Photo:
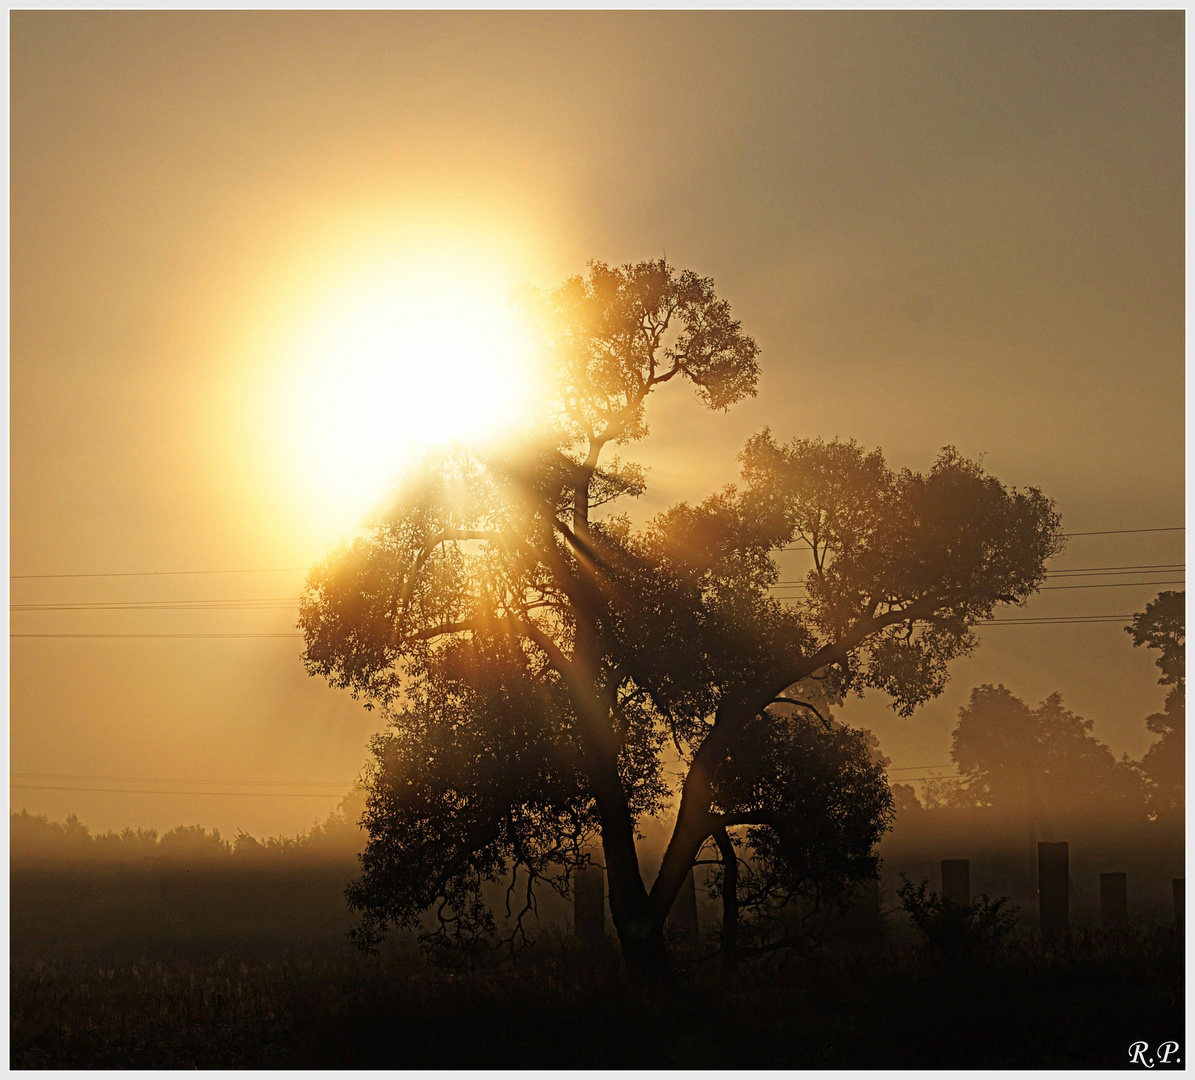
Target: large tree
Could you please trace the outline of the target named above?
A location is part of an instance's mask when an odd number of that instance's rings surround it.
[[[765,431],[743,451],[743,482],[695,506],[680,505],[637,531],[611,505],[644,490],[641,470],[602,457],[607,448],[644,437],[646,398],[668,382],[688,380],[709,408],[725,408],[755,390],[757,350],[708,281],[659,261],[612,269],[599,263],[553,292],[531,296],[554,425],[551,436],[502,453],[456,450],[429,458],[378,512],[365,535],[343,545],[311,572],[301,609],[308,669],[384,708],[390,729],[375,741],[362,880],[351,891],[367,945],[391,923],[413,925],[429,908],[440,914],[438,933],[463,938],[489,928],[480,885],[509,872],[525,875],[527,905],[537,879],[565,886],[553,868],[576,858],[592,832],[600,833],[612,915],[628,966],[643,973],[665,970],[664,920],[702,845],[722,827],[752,825],[748,812],[719,802],[717,772],[767,724],[781,723],[800,687],[816,679],[828,700],[872,686],[889,694],[904,715],[943,689],[948,661],[976,646],[972,628],[1003,603],[1022,603],[1042,582],[1044,561],[1058,550],[1058,514],[1041,492],[1009,490],[975,464],[946,449],[928,474],[897,472],[853,443],[798,440],[783,446]],[[639,869],[635,820],[659,808],[671,793],[662,766],[667,742],[686,766],[678,816],[660,871],[649,890]],[[796,543],[811,558],[804,606],[784,605],[768,593],[779,577],[775,553]]]

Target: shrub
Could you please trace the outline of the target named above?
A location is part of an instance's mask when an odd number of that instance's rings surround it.
[[[1009,897],[1002,897],[993,901],[985,894],[965,905],[929,890],[926,879],[915,885],[902,873],[902,885],[896,890],[902,907],[910,916],[914,925],[924,935],[926,948],[932,953],[950,962],[967,961],[991,954],[1012,932],[1017,921],[1016,908],[1008,907]]]

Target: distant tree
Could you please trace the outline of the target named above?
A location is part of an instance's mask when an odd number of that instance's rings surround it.
[[[94,838],[94,846],[100,857],[117,860],[130,861],[140,861],[158,854],[158,832],[153,829],[134,829],[127,826],[118,833],[109,831]]]
[[[1155,662],[1163,674],[1158,683],[1163,685],[1185,686],[1185,591],[1164,591],[1147,604],[1145,610],[1135,615],[1131,623],[1125,629],[1133,639],[1134,647],[1144,645],[1159,652]]]
[[[185,826],[181,825],[164,834],[159,841],[159,853],[166,858],[182,861],[226,857],[232,853],[232,845],[222,839],[218,829],[213,829],[210,833],[200,825]]]
[[[1060,693],[1054,693],[1033,710],[1004,687],[987,684],[974,688],[967,704],[961,708],[953,734],[951,754],[963,782],[955,787],[951,801],[956,805],[986,806],[1003,811],[1028,812],[1044,825],[1060,814],[1075,812],[1128,819],[1144,813],[1145,790],[1140,771],[1128,760],[1117,760],[1109,748],[1091,734],[1094,724],[1065,709]]]
[[[69,815],[65,822],[52,822],[46,815],[31,815],[24,808],[18,813],[11,814],[9,838],[11,855],[15,862],[51,858],[77,858],[90,854],[92,838],[87,827],[80,822],[74,814]]]
[[[903,716],[942,690],[949,660],[975,648],[972,627],[1002,603],[1022,603],[1041,583],[1045,560],[1060,548],[1054,505],[1037,491],[1011,491],[950,448],[927,475],[897,471],[853,443],[800,440],[781,446],[765,431],[743,453],[743,483],[694,506],[681,504],[636,531],[625,517],[595,511],[644,490],[641,470],[601,456],[605,448],[644,436],[646,396],[672,380],[689,379],[706,405],[721,409],[755,390],[757,350],[707,280],[657,262],[612,269],[600,264],[531,304],[542,331],[543,371],[555,398],[556,435],[513,451],[453,451],[427,461],[375,517],[365,535],[343,545],[310,573],[300,612],[307,669],[383,708],[389,728],[373,742],[361,880],[349,889],[350,903],[364,914],[357,940],[369,947],[389,924],[416,925],[427,910],[437,915],[431,934],[463,941],[491,930],[480,886],[512,871],[519,879],[520,911],[531,911],[536,881],[567,890],[566,869],[596,831],[601,837],[612,914],[628,966],[646,974],[665,970],[664,921],[699,851],[731,813],[715,795],[728,761],[784,744],[788,690],[816,679],[827,701],[871,687],[887,692]],[[662,764],[670,740],[686,767],[676,826],[650,891],[638,867],[636,820],[659,809],[671,792]],[[793,544],[804,547],[812,561],[803,608],[784,605],[768,593],[780,574],[772,553]],[[735,827],[757,827],[762,843],[772,822],[737,816]]]
[[[365,788],[355,784],[323,822],[316,822],[311,829],[292,836],[265,837],[261,840],[240,829],[232,843],[232,854],[241,862],[254,862],[302,859],[308,861],[337,861],[358,855],[364,845],[364,834],[359,822],[365,807]]]
[[[1185,591],[1161,592],[1125,629],[1132,636],[1135,647],[1143,644],[1159,652],[1156,663],[1163,673],[1158,683],[1170,687],[1162,713],[1154,713],[1146,719],[1146,729],[1161,737],[1148,750],[1141,763],[1143,770],[1153,785],[1149,800],[1151,812],[1168,816],[1185,811]]]
[[[894,814],[898,816],[903,812],[921,810],[926,808],[919,798],[912,784],[904,783],[893,783],[891,787]]]

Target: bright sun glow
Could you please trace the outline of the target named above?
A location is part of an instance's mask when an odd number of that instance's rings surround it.
[[[528,353],[507,296],[511,285],[494,272],[455,258],[413,260],[409,266],[372,267],[352,275],[323,297],[308,319],[300,319],[284,351],[277,423],[312,497],[334,505],[337,517],[356,518],[380,498],[411,456],[427,445],[457,440],[492,440],[529,420],[535,400]]]

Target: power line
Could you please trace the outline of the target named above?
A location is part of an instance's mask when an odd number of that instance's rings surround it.
[[[29,574],[10,574],[11,580],[124,577],[155,577],[178,576],[305,572],[309,566],[301,567],[205,570],[155,571],[53,573]],[[1137,529],[1101,530],[1060,534],[1065,537],[1103,535],[1140,534],[1145,533],[1185,531],[1185,526]],[[804,545],[789,545],[780,550],[800,549]]]
[[[1060,534],[1064,538],[1087,536],[1118,535],[1185,531],[1185,526],[1136,529],[1099,530],[1072,532]],[[786,545],[779,550],[808,550],[808,543]]]
[[[302,633],[12,633],[7,636],[13,638],[302,638]]]
[[[117,601],[107,602],[55,603],[26,603],[10,605],[10,612],[88,611],[138,611],[277,610],[293,610],[300,600],[297,596],[284,598],[252,598],[228,600]],[[1138,581],[1081,585],[1043,586],[1037,591],[1119,587],[1149,587],[1184,584],[1184,580]],[[806,589],[802,581],[788,580],[767,587],[772,590]],[[1047,577],[1092,576],[1113,576],[1112,573],[1076,573],[1072,574],[1052,574]]]
[[[1114,576],[1134,574],[1145,574],[1159,572],[1177,572],[1185,570],[1185,563],[1152,564],[1130,564],[1119,566],[1077,567],[1052,569],[1046,572],[1045,577],[1048,578],[1094,575],[1105,576]],[[777,581],[776,585],[803,584],[807,578],[782,578]]]
[[[116,788],[104,787],[100,788],[25,784],[10,784],[10,789],[98,793],[100,792],[143,794],[172,795],[228,796],[235,797],[295,797],[328,799],[338,797],[331,793],[280,792],[237,792],[215,791],[190,791]]]
[[[1103,530],[1066,533],[1060,535],[1065,537],[1105,535],[1133,534],[1162,532],[1185,531],[1185,526],[1137,529]]]
[[[1089,589],[1119,587],[1150,587],[1185,584],[1185,579],[1164,581],[1146,581],[1073,585],[1042,586],[1036,591],[1041,592],[1063,589]],[[788,584],[768,587],[773,590],[779,589],[786,590],[805,588],[807,586]]]
[[[10,579],[51,579],[84,578],[139,577],[191,576],[196,575],[219,575],[304,572],[310,567],[292,567],[290,568],[266,568],[219,570],[146,571],[132,572],[57,573],[27,574],[10,574]]]
[[[1047,577],[1054,576],[1068,576],[1072,574],[1100,573],[1109,572],[1140,573],[1163,570],[1185,569],[1185,563],[1168,563],[1164,564],[1130,564],[1118,566],[1076,567],[1057,568],[1047,571]]]
[[[959,777],[925,776],[916,776],[912,777],[897,778],[897,782],[901,783],[908,782],[934,780],[941,780],[956,781],[962,779]]]
[[[13,771],[10,776],[29,779],[72,780],[89,781],[188,784],[207,784],[265,786],[332,787],[343,790],[346,785],[338,782],[300,781],[247,780],[230,779],[214,779],[192,780],[176,778],[118,776],[71,774],[51,774],[35,772],[23,772]]]
[[[1151,587],[1171,585],[1185,585],[1185,579],[1167,581],[1104,583],[1095,584],[1044,586],[1037,591],[1047,591],[1065,589],[1089,589],[1123,587]]]
[[[107,611],[112,610],[153,611],[256,610],[293,610],[300,601],[296,598],[229,600],[161,601],[129,601],[62,603],[27,603],[10,605],[10,612],[36,611]]]
[[[1095,615],[1091,616],[1071,616],[1012,618],[1005,618],[979,621],[976,625],[1042,625],[1116,622],[1132,619],[1132,615]]]

